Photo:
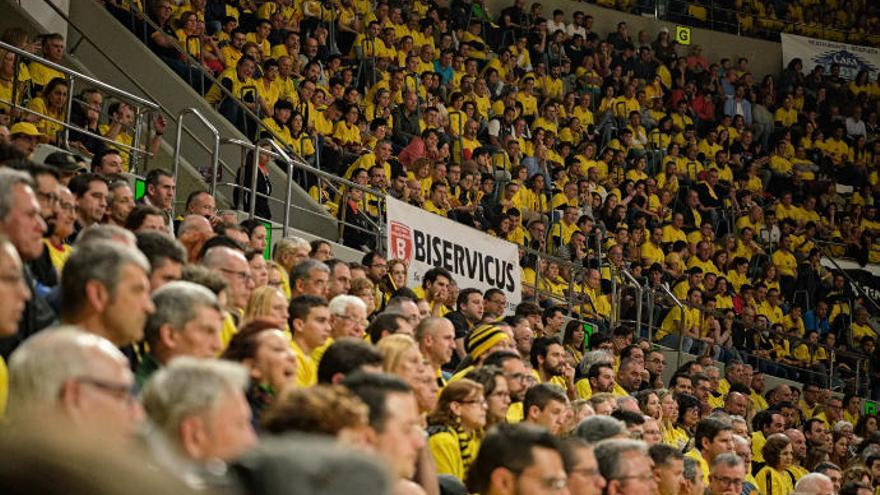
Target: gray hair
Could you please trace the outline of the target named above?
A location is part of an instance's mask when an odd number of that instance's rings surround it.
[[[734,443],[738,446],[745,446],[751,448],[751,441],[742,436],[737,434],[733,434],[735,435],[732,435]]]
[[[610,364],[614,361],[613,357],[606,350],[593,350],[585,353],[579,365],[579,366],[585,377],[587,375],[590,368],[595,364],[602,363]]]
[[[596,445],[594,451],[600,473],[607,480],[619,479],[626,474],[624,473],[625,467],[622,462],[625,454],[632,452],[636,452],[646,456],[648,455],[648,448],[646,443],[637,440],[621,439],[609,439],[600,442]]]
[[[292,288],[297,280],[309,280],[312,271],[315,270],[321,271],[329,274],[330,270],[325,263],[314,259],[307,259],[297,265],[291,270],[290,277],[290,284]]]
[[[714,411],[705,417],[715,419],[727,425],[731,425],[732,421],[731,416],[724,412],[725,411]]]
[[[627,430],[623,422],[610,416],[600,415],[596,415],[585,418],[575,429],[574,435],[592,444],[624,434]]]
[[[154,349],[159,340],[160,330],[163,325],[169,324],[174,331],[181,331],[188,322],[196,318],[198,310],[203,307],[208,307],[221,313],[222,309],[217,298],[214,293],[205,287],[192,282],[182,281],[175,281],[167,284],[156,291],[152,297],[156,310],[148,317],[145,327],[144,338]]]
[[[13,200],[13,189],[18,185],[22,184],[30,187],[34,187],[34,182],[30,175],[25,172],[8,168],[0,168],[0,219],[4,219],[11,213]]]
[[[794,488],[796,493],[812,494],[825,493],[820,484],[833,484],[832,480],[827,475],[817,472],[813,472],[803,476],[800,480],[798,480]]]
[[[699,461],[691,457],[685,456],[684,460],[684,464],[683,477],[690,482],[695,482],[698,475],[702,477]]]
[[[333,315],[342,316],[345,314],[346,310],[349,306],[355,306],[365,311],[367,310],[366,303],[358,297],[345,294],[341,294],[336,296],[329,302],[328,307],[329,312]]]
[[[9,413],[11,417],[25,418],[35,410],[51,408],[59,399],[59,395],[64,385],[68,380],[89,375],[92,370],[96,354],[100,354],[110,359],[118,361],[128,368],[128,361],[124,354],[108,340],[100,336],[85,332],[75,326],[62,326],[42,331],[23,342],[9,358]]]
[[[165,367],[156,372],[147,383],[142,394],[142,400],[145,411],[152,421],[173,440],[179,439],[179,427],[186,418],[211,412],[225,394],[238,391],[243,392],[248,383],[248,373],[245,367],[237,363],[221,360],[198,359],[189,357],[177,357]]]
[[[744,466],[744,462],[739,456],[734,453],[730,452],[726,452],[716,456],[712,461],[710,468],[713,472],[718,466],[729,467],[734,468],[732,467]]]
[[[854,428],[853,427],[852,423],[846,420],[840,420],[836,422],[835,422],[833,426],[833,431],[838,433],[842,431],[844,427],[849,426],[850,429]]]
[[[103,285],[114,298],[122,270],[127,265],[133,265],[142,270],[145,274],[150,274],[150,266],[148,261],[142,253],[136,249],[124,246],[114,242],[102,240],[94,240],[77,247],[65,264],[61,276],[60,290],[61,300],[60,313],[63,319],[73,317],[87,305],[86,286],[89,281],[96,281]]]
[[[97,241],[112,241],[123,240],[127,245],[136,246],[136,237],[131,231],[119,226],[108,224],[94,224],[82,230],[76,238],[75,245],[79,247],[85,244]]]

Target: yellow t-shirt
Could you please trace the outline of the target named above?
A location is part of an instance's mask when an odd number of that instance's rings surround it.
[[[709,466],[707,461],[703,457],[698,449],[694,448],[684,455],[691,458],[698,462],[703,476],[704,485],[708,486],[709,480]]]
[[[317,366],[310,354],[308,357],[295,340],[291,339],[290,347],[297,356],[297,364],[296,387],[309,387],[317,383]]]
[[[428,439],[428,446],[436,465],[438,474],[445,474],[454,476],[463,481],[466,474],[479,449],[479,438],[473,433],[460,432],[448,427],[429,427],[429,431],[439,428],[437,432],[431,434]]]
[[[755,476],[758,489],[762,494],[771,495],[790,495],[794,490],[792,479],[786,472],[777,470],[769,466],[764,466]]]

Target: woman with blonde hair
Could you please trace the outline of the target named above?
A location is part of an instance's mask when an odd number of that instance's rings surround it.
[[[244,313],[243,321],[247,323],[259,318],[272,321],[279,329],[287,329],[288,308],[289,304],[283,293],[280,289],[269,286],[264,286],[253,290],[250,297]]]
[[[411,383],[417,379],[424,360],[417,343],[412,337],[404,334],[395,334],[386,337],[379,341],[377,347],[383,357],[383,371],[389,373],[397,375],[409,383]]]
[[[659,421],[662,438],[664,443],[678,449],[683,449],[691,438],[681,429],[676,427],[675,424],[678,419],[679,413],[678,403],[672,391],[665,389],[657,389],[656,394],[660,402],[661,413],[661,417]]]
[[[428,418],[428,445],[435,462],[438,474],[447,474],[463,480],[479,449],[481,434],[486,423],[487,409],[487,402],[483,395],[483,386],[466,378],[447,385],[441,393],[438,404]]]

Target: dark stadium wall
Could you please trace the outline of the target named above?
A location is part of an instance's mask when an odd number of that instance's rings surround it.
[[[766,74],[780,75],[782,68],[782,52],[780,43],[745,37],[704,29],[692,28],[691,36],[692,42],[703,47],[703,55],[712,63],[728,57],[735,61],[738,57],[746,57],[749,61],[755,80],[759,81]],[[553,10],[560,9],[566,13],[566,21],[571,22],[573,12],[580,10],[594,17],[593,30],[604,40],[610,32],[615,30],[618,22],[626,22],[631,36],[635,40],[640,30],[645,29],[649,34],[649,39],[654,40],[660,28],[664,25],[674,34],[676,24],[647,17],[637,16],[579,1],[566,1],[555,0],[542,2],[544,15],[549,18]],[[487,7],[492,16],[496,16],[505,8],[513,4],[513,0],[486,0]],[[687,47],[679,46],[678,51],[679,55],[687,55]],[[527,9],[533,2],[526,2]]]

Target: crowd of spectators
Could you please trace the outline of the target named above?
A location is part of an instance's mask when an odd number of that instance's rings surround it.
[[[249,109],[264,117],[262,131],[313,164],[320,150],[320,167],[367,188],[331,188],[327,181],[301,180],[314,199],[354,227],[343,229],[342,243],[370,251],[380,244],[375,230],[385,194],[539,252],[554,254],[564,261],[552,261],[524,252],[521,262],[526,296],[548,306],[564,302],[571,315],[597,321],[606,331],[612,312],[608,297],[616,271],[624,268],[654,288],[668,282],[691,311],[656,311],[657,341],[726,360],[744,352],[763,370],[794,379],[821,372],[840,360],[833,350],[873,349],[861,339],[877,340],[866,307],[843,273],[829,271],[820,261],[825,253],[852,258],[862,264],[880,261],[879,222],[875,200],[878,187],[878,83],[862,71],[854,81],[841,79],[838,66],[804,72],[801,60],[793,60],[780,76],[753,74],[745,57],[709,62],[695,45],[685,55],[662,27],[654,40],[644,31],[633,37],[623,21],[605,36],[589,14],[578,11],[570,21],[558,10],[545,19],[542,4],[518,1],[493,17],[482,3],[429,4],[341,3],[330,10],[308,3],[267,2],[259,6],[190,2],[174,9],[167,0],[147,5],[147,26],[196,20],[191,34],[177,34],[178,41],[205,39],[203,48],[219,50],[222,68],[206,66],[218,79],[205,96],[244,131],[257,132]],[[257,193],[271,195],[270,156],[259,159]],[[250,157],[236,178],[247,188],[255,172]],[[167,29],[150,33],[151,47],[162,56],[155,43],[175,36]],[[255,210],[262,219],[272,217],[267,198],[258,196]],[[843,379],[852,378],[853,361],[844,362]],[[238,204],[248,209],[250,194],[235,195]],[[111,7],[122,20],[132,14]]]
[[[345,245],[365,250],[359,263],[336,259],[330,241],[283,237],[269,246],[266,223],[217,209],[218,199],[203,190],[191,191],[177,212],[175,178],[161,167],[147,173],[145,195],[137,201],[124,173],[124,148],[79,141],[89,165],[62,150],[35,164],[30,158],[39,141],[51,139],[49,115],[62,99],[51,77],[36,115],[5,107],[0,142],[0,406],[13,430],[39,419],[41,427],[138,449],[154,477],[187,485],[253,493],[286,493],[292,484],[317,493],[558,493],[619,495],[866,494],[880,486],[879,417],[864,410],[861,397],[879,392],[856,386],[879,381],[870,303],[843,272],[828,270],[821,262],[824,253],[878,262],[878,85],[863,78],[848,84],[834,72],[803,74],[798,62],[755,85],[745,59],[710,64],[697,54],[679,57],[662,30],[655,45],[634,46],[623,23],[603,41],[591,29],[551,30],[538,9],[527,16],[520,1],[492,19],[480,3],[449,5],[311,4],[194,1],[176,9],[161,0],[143,7],[181,25],[183,44],[215,27],[217,58],[199,55],[221,79],[206,95],[247,131],[248,119],[232,96],[248,85],[273,137],[305,157],[318,146],[336,173],[370,189],[351,188],[338,198],[315,183],[314,198],[357,217],[382,215],[379,191],[522,246],[523,302],[508,312],[505,292],[464,287],[443,267],[430,270],[413,286],[405,262],[383,256],[376,233],[342,238]],[[624,269],[654,290],[666,285],[683,306],[657,305],[654,331],[633,321],[634,304],[610,293]],[[112,123],[102,124],[100,93],[90,93],[84,122],[116,140],[130,116],[117,104]],[[257,53],[226,62],[241,34],[256,41]],[[333,440],[304,439],[295,453],[274,437],[303,432]],[[669,347],[698,355],[666,374]],[[34,95],[38,63],[21,89],[23,100]],[[2,71],[22,73],[18,61],[4,52]],[[260,161],[263,192],[271,193],[267,157]],[[767,375],[791,379],[800,385],[764,386]],[[150,146],[161,138],[165,122],[155,121]],[[122,20],[129,12],[108,1]],[[257,200],[257,216],[271,215]],[[44,53],[58,48],[46,37]]]

